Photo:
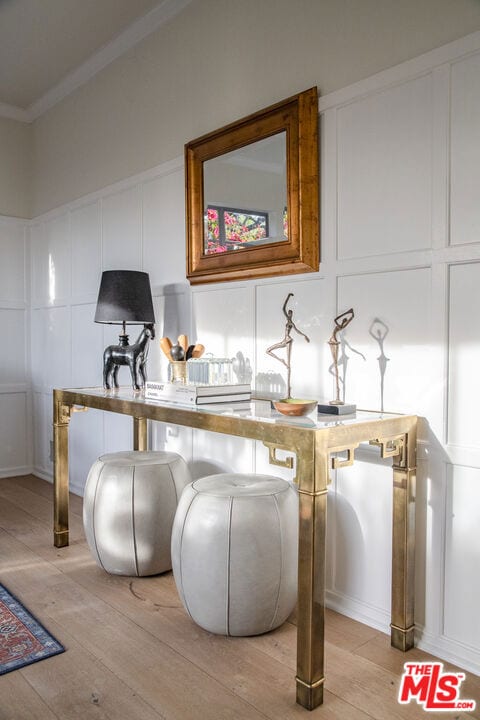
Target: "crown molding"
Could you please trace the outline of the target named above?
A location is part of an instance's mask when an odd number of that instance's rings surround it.
[[[0,116],[8,117],[25,122],[32,122],[54,106],[79,87],[87,82],[108,65],[133,47],[139,42],[179,13],[194,0],[163,0],[159,4],[143,16],[139,18],[113,40],[104,46],[31,105],[26,110],[0,103]]]
[[[0,102],[0,117],[16,120],[22,122],[30,122],[29,113],[25,110],[16,106],[15,106]]]

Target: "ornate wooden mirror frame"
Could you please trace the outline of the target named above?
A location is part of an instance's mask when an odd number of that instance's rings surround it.
[[[288,99],[188,143],[185,147],[187,249],[187,277],[192,284],[318,271],[319,265],[319,162],[318,139],[318,101],[316,88],[311,88]],[[205,253],[204,163],[282,132],[286,135],[286,222],[288,229],[286,238],[229,252]]]

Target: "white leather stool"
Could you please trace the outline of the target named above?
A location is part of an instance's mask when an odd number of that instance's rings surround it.
[[[134,576],[143,576],[161,573],[171,569],[170,547],[172,526],[178,501],[185,486],[191,482],[190,472],[183,458],[177,454],[169,452],[126,451],[102,455],[91,467],[85,487],[83,513],[85,534],[90,549],[97,563],[109,573]]]
[[[175,582],[184,607],[196,623],[210,632],[224,635],[243,636],[260,634],[276,628],[285,621],[294,608],[297,595],[298,502],[297,492],[285,481],[273,476],[241,474],[220,474],[203,478],[192,483],[184,490],[177,509],[172,534],[172,563]]]

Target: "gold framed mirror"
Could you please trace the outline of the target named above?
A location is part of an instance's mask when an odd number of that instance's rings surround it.
[[[185,147],[187,255],[187,277],[192,284],[312,272],[319,268],[319,161],[318,138],[318,95],[315,87],[188,143]]]

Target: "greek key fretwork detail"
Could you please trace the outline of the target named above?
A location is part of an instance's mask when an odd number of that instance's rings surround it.
[[[269,454],[269,463],[277,466],[284,467],[288,469],[292,469],[294,465],[294,457],[290,455],[282,459],[278,458],[276,455],[276,451],[280,449],[287,450],[289,449],[284,447],[277,445],[273,443],[264,442],[263,444],[268,448]],[[297,475],[293,478],[293,482],[298,483]]]
[[[371,445],[377,446],[381,448],[381,458],[385,458],[401,456],[400,463],[397,464],[403,464],[403,457],[405,446],[405,441],[404,436],[398,437],[399,436],[391,438],[379,438],[369,441],[370,446]]]
[[[345,449],[347,453],[347,457],[331,457],[331,465],[332,469],[337,469],[346,467],[354,465],[354,457],[355,449],[359,446],[355,446],[351,447]]]
[[[70,421],[72,414],[76,412],[84,412],[88,411],[88,407],[82,406],[75,406],[60,404],[58,414],[58,420],[57,425],[68,425]]]

